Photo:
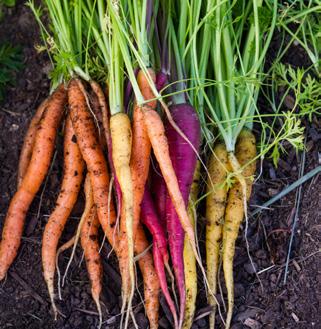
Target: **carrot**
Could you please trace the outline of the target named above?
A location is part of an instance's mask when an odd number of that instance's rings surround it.
[[[138,263],[143,276],[144,288],[145,305],[146,313],[150,323],[150,329],[158,329],[159,304],[159,296],[160,286],[157,274],[155,270],[153,262],[153,258],[150,252],[146,251],[149,246],[148,242],[145,235],[144,231],[141,225],[139,224],[136,234],[135,243],[135,251],[139,258]],[[139,255],[143,253],[143,255]]]
[[[238,138],[235,155],[236,156],[229,154],[230,165],[236,173],[237,182],[230,188],[228,196],[223,228],[222,251],[223,269],[228,298],[228,309],[226,323],[226,328],[230,328],[232,318],[234,302],[233,260],[235,251],[235,243],[237,238],[240,225],[246,211],[246,202],[248,201],[251,194],[252,184],[252,176],[255,174],[256,164],[253,160],[256,155],[256,143],[255,138],[251,131],[243,128]],[[240,166],[243,168],[242,173],[239,175]]]
[[[188,329],[192,327],[195,310],[197,293],[197,279],[196,262],[194,254],[190,244],[187,238],[185,236],[184,247],[184,266],[186,297],[186,302],[184,318],[182,329]],[[196,216],[196,211],[195,206],[197,199],[199,190],[200,172],[200,164],[198,161],[195,170],[189,198],[188,212],[192,225],[195,226]]]
[[[75,79],[70,82],[68,89],[68,97],[70,109],[70,114],[80,150],[87,166],[87,169],[90,174],[90,179],[93,191],[93,196],[97,211],[98,219],[107,238],[112,247],[115,251],[119,261],[120,271],[123,283],[122,288],[128,291],[129,284],[128,265],[126,250],[119,247],[119,237],[116,231],[116,219],[117,219],[113,202],[110,202],[109,188],[110,182],[106,161],[98,139],[93,119],[86,105],[85,92],[80,80]]]
[[[156,109],[157,101],[150,101],[143,105],[143,107],[139,106],[135,102],[133,116],[133,143],[131,160],[130,165],[132,175],[134,199],[134,210],[133,233],[135,240],[135,249],[136,253],[140,253],[149,246],[148,245],[145,235],[139,221],[141,210],[141,206],[144,194],[146,181],[148,177],[150,161],[151,146],[150,142],[144,121],[144,117],[143,108],[148,107],[151,109]],[[146,304],[146,310],[150,323],[151,328],[158,328],[158,300],[159,282],[156,274],[156,282],[151,282],[154,280],[156,272],[153,264],[152,257],[149,252],[139,260],[139,264],[144,280],[144,285]],[[145,101],[154,98],[151,88],[142,82],[145,80],[143,72],[139,71],[137,77],[138,84]],[[153,81],[155,81],[155,75],[152,76]]]
[[[97,211],[98,218],[105,234],[112,247],[115,251],[119,261],[120,271],[122,278],[122,287],[124,295],[128,296],[130,281],[128,258],[128,250],[125,248],[120,248],[119,242],[120,238],[116,229],[116,220],[117,218],[113,202],[110,202],[109,187],[110,181],[105,158],[103,152],[99,143],[93,119],[86,105],[85,92],[80,80],[74,79],[69,83],[68,90],[68,97],[70,109],[70,114],[80,150],[87,166],[93,191],[93,196]],[[126,206],[130,208],[130,199]],[[121,235],[122,240],[127,237]]]
[[[78,145],[88,170],[93,191],[94,202],[97,208],[97,212],[100,223],[110,243],[117,253],[118,247],[118,237],[114,233],[116,218],[113,202],[108,203],[109,197],[109,185],[110,181],[105,158],[103,152],[99,143],[93,119],[87,107],[83,87],[80,80],[74,79],[69,83],[68,90],[68,98],[70,109],[70,114],[77,140]]]
[[[108,160],[110,168],[113,178],[113,183],[115,190],[117,200],[117,219],[116,226],[120,216],[122,205],[121,188],[116,174],[114,165],[112,157],[112,147],[111,134],[109,124],[110,116],[107,104],[105,95],[102,89],[98,83],[92,80],[91,79],[90,85],[93,91],[97,98],[100,114],[101,114],[104,136],[107,147],[107,151]],[[108,95],[108,85],[106,88],[106,92]],[[127,241],[121,240],[125,242]]]
[[[26,173],[19,188],[12,199],[10,203],[4,225],[0,247],[0,281],[4,278],[9,267],[16,256],[20,243],[24,225],[26,214],[31,203],[40,187],[42,182],[48,171],[53,153],[55,144],[55,137],[62,117],[64,112],[64,107],[66,100],[66,94],[64,86],[60,85],[50,97],[38,127],[31,160]]]
[[[191,145],[197,150],[199,149],[200,139],[200,128],[198,119],[195,111],[193,107],[186,103],[174,103],[170,108],[171,115],[178,128],[184,133],[190,144],[183,139],[169,122],[167,119],[165,123],[166,134],[169,147],[169,152],[174,170],[176,175],[180,191],[187,209],[190,191],[197,162],[197,156]],[[169,246],[175,277],[180,299],[179,316],[179,327],[181,327],[184,319],[186,296],[183,252],[184,254],[184,243],[185,233],[169,195],[166,204],[166,215],[167,229],[169,240]]]
[[[128,273],[130,281],[130,286],[124,285],[123,290],[123,308],[128,301],[128,310],[130,310],[135,286],[134,259],[133,219],[134,214],[133,213],[134,202],[133,193],[133,185],[130,167],[130,161],[132,145],[132,137],[131,126],[129,118],[125,113],[118,112],[118,113],[111,116],[110,122],[110,126],[112,145],[112,155],[116,176],[119,182],[122,193],[121,229],[124,225],[125,230],[121,230],[122,239],[120,243],[120,252],[126,255],[128,266]],[[126,241],[126,246],[121,242]]]
[[[149,140],[150,140],[155,156],[159,164],[161,172],[165,181],[172,202],[186,234],[188,237],[199,264],[201,265],[201,261],[198,255],[195,238],[194,229],[189,220],[183,197],[180,191],[178,182],[169,153],[168,142],[165,133],[164,125],[158,113],[151,108],[151,107],[144,104],[142,108],[144,116],[144,123],[146,127]],[[138,74],[138,83],[142,94],[145,90],[150,88],[150,85],[145,74],[141,70]],[[147,71],[151,77],[155,76],[154,70],[150,69]]]
[[[208,165],[209,176],[207,182],[206,215],[206,253],[207,277],[211,291],[216,295],[217,289],[217,275],[219,266],[220,248],[222,237],[222,229],[224,218],[225,209],[228,190],[225,182],[229,168],[228,157],[227,151],[224,143],[220,143],[215,146]],[[215,320],[216,302],[212,294],[208,294],[208,303],[214,307],[213,312],[210,316],[210,328],[214,328],[215,324]]]
[[[51,301],[56,318],[57,312],[54,300],[54,285],[55,263],[57,246],[67,220],[77,199],[83,178],[84,163],[80,152],[69,115],[68,115],[65,126],[64,147],[64,171],[62,183],[59,195],[57,199],[55,208],[48,220],[43,234],[42,249],[42,257],[43,273],[48,289]]]
[[[148,177],[150,161],[151,147],[144,121],[144,117],[142,107],[136,104],[135,102],[133,116],[133,150],[130,163],[134,189],[134,219],[133,228],[134,236],[139,220],[141,203],[143,198],[145,186]],[[141,89],[141,93],[145,100],[151,99],[154,97],[149,85],[147,86],[142,83],[144,80],[143,74],[140,70],[136,78]],[[156,109],[157,101],[150,101],[143,106],[152,109]],[[153,82],[156,76],[152,76]]]
[[[141,206],[141,221],[147,228],[152,235],[153,239],[153,248],[157,248],[159,251],[164,263],[168,264],[169,258],[167,247],[167,239],[165,230],[162,226],[158,215],[148,186],[145,187],[144,195]],[[157,189],[157,186],[152,186],[156,189]]]
[[[102,288],[102,276],[103,274],[101,258],[99,252],[98,233],[99,225],[99,221],[97,215],[96,207],[94,205],[90,211],[90,212],[81,228],[81,243],[84,253],[87,269],[91,284],[91,290],[92,296],[96,304],[99,315],[99,328],[101,327],[102,321],[102,313],[100,304],[99,300]]]
[[[93,91],[97,96],[98,102],[102,116],[102,123],[106,142],[108,151],[108,159],[111,171],[114,177],[114,184],[117,200],[117,220],[120,216],[121,202],[121,189],[117,178],[115,172],[115,170],[112,158],[112,145],[110,133],[109,120],[109,114],[105,96],[103,91],[99,84],[92,80],[90,84]],[[107,95],[108,93],[108,87],[107,89]]]
[[[151,186],[155,187],[152,192],[152,194],[157,213],[160,220],[160,223],[164,229],[166,226],[166,207],[167,191],[165,182],[161,174],[160,173],[159,167],[157,163],[155,163],[155,165],[152,171],[151,176]]]
[[[149,138],[156,158],[159,164],[161,172],[165,181],[170,197],[184,230],[188,237],[197,260],[200,265],[201,261],[197,251],[194,230],[189,220],[188,214],[185,205],[184,200],[180,191],[176,175],[170,158],[168,144],[163,123],[158,113],[144,106],[144,122],[147,128]]]
[[[141,214],[141,220],[144,225],[148,228],[153,237],[153,256],[156,273],[157,273],[162,291],[167,302],[171,312],[173,316],[174,323],[174,327],[178,329],[178,322],[176,309],[173,301],[169,292],[166,277],[165,270],[165,266],[169,269],[169,256],[167,250],[167,243],[165,231],[161,224],[149,190],[148,186],[145,187],[144,196],[142,201]],[[158,186],[153,187],[157,190]]]
[[[98,102],[100,111],[102,116],[102,124],[104,129],[104,133],[107,144],[107,146],[110,139],[109,119],[108,110],[105,96],[103,91],[98,83],[92,80],[91,79],[90,84],[90,85],[94,93],[97,97]]]
[[[19,159],[18,170],[17,185],[18,189],[20,185],[29,165],[31,159],[35,141],[37,129],[43,113],[48,103],[48,99],[45,99],[39,106],[36,112],[31,121],[26,134],[24,140]]]

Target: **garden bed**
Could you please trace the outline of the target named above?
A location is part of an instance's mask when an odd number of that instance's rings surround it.
[[[285,265],[296,206],[295,201],[297,190],[295,190],[249,221],[248,237],[250,254],[259,274],[255,275],[248,256],[243,230],[237,243],[235,261],[235,306],[233,328],[319,328],[321,321],[321,255],[320,251],[321,235],[321,175],[316,175],[302,186],[302,198],[298,206],[298,217],[286,284],[284,284]],[[95,328],[98,322],[95,305],[91,298],[89,282],[84,262],[79,265],[82,255],[79,249],[63,290],[63,301],[59,302],[59,308],[64,315],[54,321],[47,290],[42,276],[41,257],[41,239],[45,223],[54,206],[62,173],[62,145],[60,141],[49,177],[31,207],[19,253],[5,280],[0,283],[0,328],[53,328],[66,329]],[[38,28],[29,9],[24,6],[21,0],[14,9],[5,9],[5,17],[1,23],[0,38],[22,47],[25,68],[17,74],[15,87],[9,87],[0,109],[0,222],[2,226],[9,202],[16,189],[16,169],[23,138],[31,118],[40,102],[47,96],[50,84],[47,75],[51,65],[45,52],[38,53],[35,46],[40,43]],[[255,183],[253,196],[250,203],[252,211],[290,184],[297,180],[302,163],[302,155],[291,151],[281,159],[276,170],[269,159],[265,159],[260,177]],[[104,274],[104,288],[102,296],[104,319],[103,328],[118,328],[121,302],[120,291],[120,278],[116,261],[112,255],[107,261],[109,250],[107,246],[103,248]],[[321,164],[321,122],[319,117],[306,122],[306,144],[304,174]],[[201,317],[207,312],[203,282],[199,276],[199,294],[196,318],[193,329],[208,327],[207,317]],[[63,236],[62,242],[67,241],[72,235],[84,206],[80,200],[76,205]],[[134,310],[139,328],[147,328],[148,324],[140,297],[136,294]],[[293,46],[285,58],[293,65],[304,63],[306,57],[299,47]],[[170,328],[167,308],[161,310],[160,327]],[[205,218],[199,217],[200,237],[204,236]],[[61,269],[65,267],[68,260],[69,252],[60,258]],[[272,46],[278,48],[277,39]]]

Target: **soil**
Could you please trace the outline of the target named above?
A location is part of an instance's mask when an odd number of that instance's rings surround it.
[[[297,207],[295,203],[297,189],[256,216],[250,217],[247,235],[249,250],[257,275],[253,269],[247,251],[243,227],[237,243],[235,261],[235,305],[233,329],[250,328],[321,328],[321,252],[321,179],[319,174],[302,185],[302,197]],[[41,258],[41,239],[44,226],[53,207],[59,188],[62,170],[61,136],[58,140],[57,153],[47,180],[32,205],[27,217],[26,227],[19,253],[6,278],[0,285],[0,328],[44,328],[67,329],[96,328],[98,323],[95,306],[91,298],[89,281],[84,264],[81,260],[81,249],[77,251],[62,292],[63,300],[58,302],[59,308],[63,314],[54,321],[46,288],[42,277]],[[0,42],[9,41],[23,48],[24,69],[16,75],[16,86],[8,88],[5,101],[0,106],[0,222],[2,226],[9,202],[16,189],[16,172],[19,154],[25,132],[32,116],[40,103],[49,93],[49,82],[47,76],[51,66],[47,55],[36,51],[34,46],[40,42],[37,26],[29,9],[24,6],[23,1],[19,1],[15,8],[5,10],[5,17],[0,24]],[[264,161],[260,178],[255,182],[250,212],[298,179],[303,154],[297,154],[289,149],[289,153],[280,160],[278,168],[274,168],[269,158]],[[103,250],[104,268],[104,290],[102,296],[104,315],[104,328],[119,328],[120,294],[120,280],[114,255],[107,259],[110,249],[105,245]],[[314,118],[311,122],[306,122],[306,145],[304,174],[320,164],[321,144],[321,119]],[[199,275],[199,293],[196,318],[192,329],[208,328],[206,302],[203,281]],[[83,207],[81,199],[76,205],[61,241],[65,242],[72,236]],[[298,220],[296,225],[286,283],[284,283],[285,264],[296,207],[298,208]],[[140,298],[137,293],[134,310],[139,328],[149,327]],[[307,60],[298,47],[292,47],[286,59],[293,65],[302,65]],[[170,328],[170,321],[165,303],[161,300],[160,328]],[[68,251],[60,260],[61,271],[65,268],[70,255]],[[204,232],[204,219],[200,218],[199,223],[201,237]],[[223,328],[222,322],[217,315],[217,328]],[[278,45],[276,40],[271,50]]]

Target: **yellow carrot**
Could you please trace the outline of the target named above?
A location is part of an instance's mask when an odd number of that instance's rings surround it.
[[[122,238],[120,241],[120,252],[125,252],[127,256],[128,266],[128,273],[130,281],[130,287],[127,286],[127,280],[125,280],[123,288],[123,308],[125,307],[125,303],[128,302],[128,310],[131,310],[131,304],[134,292],[135,283],[134,262],[133,220],[134,216],[133,211],[134,206],[133,195],[133,186],[130,165],[132,142],[132,135],[129,117],[124,113],[119,112],[119,113],[112,115],[110,121],[110,128],[112,144],[112,156],[116,174],[122,193],[122,202],[121,221],[126,224],[120,226],[125,228],[125,232],[121,231]]]
[[[208,303],[214,307],[213,312],[210,316],[209,323],[210,328],[214,328],[215,322],[216,301],[215,301],[213,296],[217,291],[217,276],[219,264],[221,240],[222,240],[222,228],[224,217],[227,194],[227,186],[225,183],[229,166],[228,161],[228,157],[225,145],[220,143],[215,146],[209,162],[208,168],[209,176],[207,182],[206,214],[206,253],[207,275],[209,286],[213,294],[208,295]]]
[[[235,155],[231,154],[228,155],[230,164],[233,170],[236,174],[236,181],[229,191],[226,208],[223,229],[222,252],[223,268],[228,297],[228,309],[226,323],[226,328],[230,328],[232,318],[234,302],[233,262],[235,251],[235,243],[238,236],[239,228],[244,217],[244,213],[247,207],[246,204],[251,195],[252,183],[252,179],[255,172],[256,166],[254,159],[256,155],[256,143],[255,138],[251,131],[246,129],[243,129],[238,138]]]
[[[192,248],[187,237],[185,237],[184,244],[184,264],[185,278],[186,300],[184,319],[182,329],[188,329],[192,327],[195,310],[197,293],[197,278],[196,261],[194,253]],[[200,170],[200,164],[198,161],[195,171],[193,181],[191,188],[188,207],[188,212],[191,223],[195,228],[196,216],[196,211],[195,206],[197,199],[199,190]]]

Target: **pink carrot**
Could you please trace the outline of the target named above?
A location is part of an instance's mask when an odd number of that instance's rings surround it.
[[[144,196],[142,201],[141,208],[141,220],[151,233],[153,237],[153,255],[155,268],[159,279],[161,288],[173,316],[175,328],[178,328],[178,322],[177,315],[174,303],[169,292],[166,279],[165,269],[165,265],[169,266],[168,265],[169,255],[168,257],[166,237],[164,229],[161,224],[158,217],[148,186],[145,186]]]

